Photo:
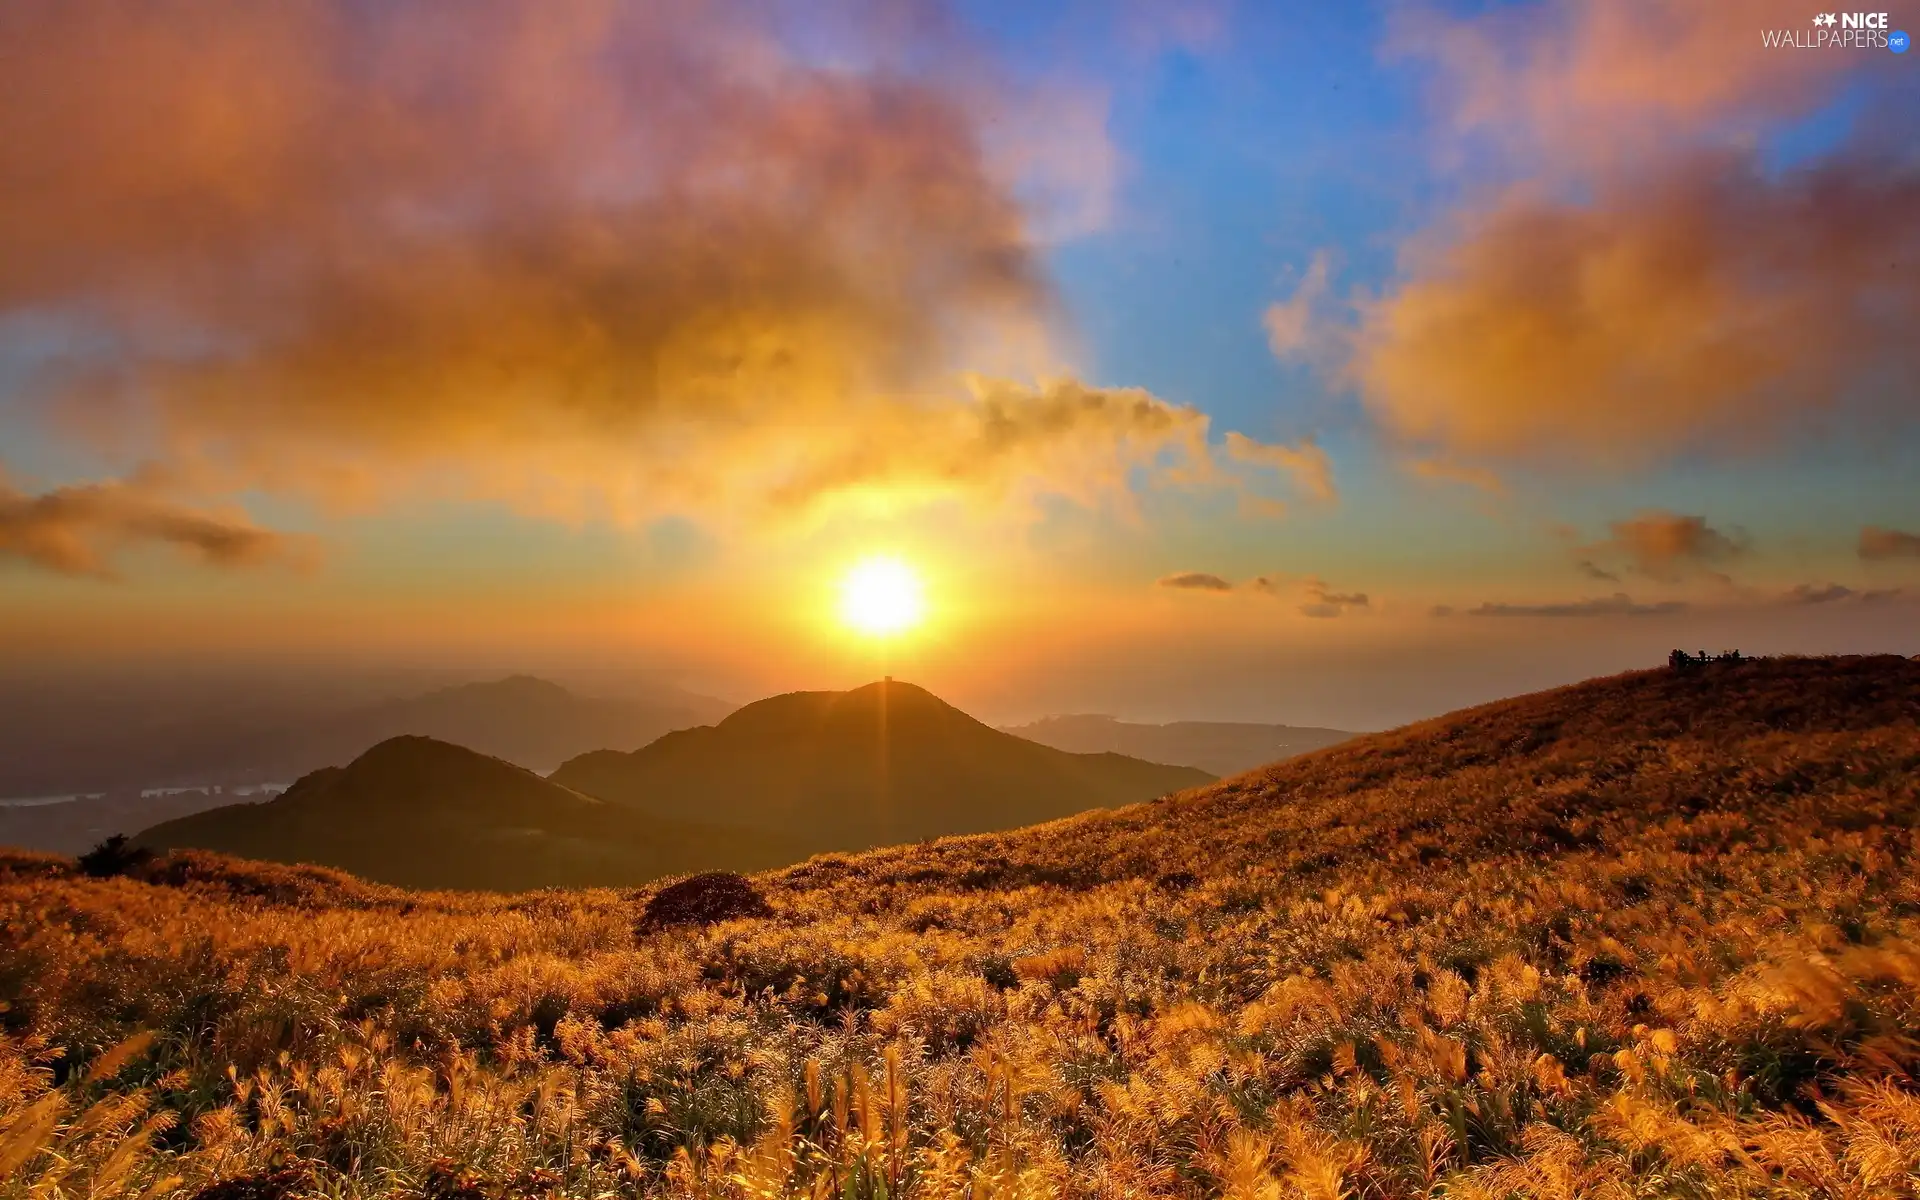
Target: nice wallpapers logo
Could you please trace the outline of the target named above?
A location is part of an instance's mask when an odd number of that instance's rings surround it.
[[[1811,29],[1775,29],[1763,31],[1763,46],[1776,49],[1851,49],[1886,48],[1897,54],[1905,53],[1911,44],[1907,32],[1890,29],[1889,14],[1882,12],[1820,12],[1811,17]]]

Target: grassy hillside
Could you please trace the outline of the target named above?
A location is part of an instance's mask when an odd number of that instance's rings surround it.
[[[821,859],[756,879],[771,916],[641,933],[646,890],[506,897],[395,892],[334,875],[188,856],[135,879],[78,879],[70,860],[18,857],[0,884],[0,978],[9,1001],[0,1066],[0,1194],[193,1194],[214,1179],[235,1180],[204,1196],[933,1196],[1908,1196],[1920,1180],[1920,726],[1920,662],[1888,659],[1782,660],[1682,674],[1643,672],[1504,702],[1309,755],[1166,802],[1078,817],[1031,830]]]
[[[599,752],[573,759],[550,776],[557,783],[665,818],[696,817],[749,828],[777,830],[805,841],[811,851],[857,849],[951,834],[1007,829],[1098,808],[1128,804],[1209,782],[1213,777],[1194,769],[1144,762],[1114,754],[1070,754],[994,730],[912,684],[888,681],[845,692],[796,692],[749,704],[714,726],[676,732],[630,754]]]
[[[429,738],[406,736],[383,741],[347,765],[314,771],[270,803],[228,805],[165,822],[138,835],[137,842],[158,850],[196,848],[262,860],[338,867],[370,880],[413,887],[521,891],[539,887],[631,885],[678,873],[714,868],[757,869],[792,861],[802,853],[795,844],[774,834],[644,815],[572,791],[515,765]]]
[[[1357,734],[1335,729],[1252,723],[1187,721],[1159,724],[1125,722],[1109,716],[1085,714],[1049,717],[1020,726],[1003,727],[1005,732],[1063,750],[1078,753],[1114,752],[1154,762],[1191,766],[1218,776],[1234,775],[1293,756],[1348,740]]]

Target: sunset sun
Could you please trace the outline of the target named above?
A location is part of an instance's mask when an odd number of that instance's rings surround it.
[[[859,633],[879,637],[893,636],[904,632],[919,624],[923,616],[924,606],[921,581],[911,566],[896,558],[874,557],[856,564],[845,577],[841,586],[840,617],[845,624]]]

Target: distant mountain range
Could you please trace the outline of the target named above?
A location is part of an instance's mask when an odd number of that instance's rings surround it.
[[[579,793],[505,761],[427,737],[405,736],[384,740],[346,765],[313,771],[274,801],[216,808],[162,823],[138,835],[137,841],[155,849],[205,848],[252,859],[334,866],[371,880],[413,887],[516,891],[548,886],[632,886],[666,874],[711,869],[756,870],[805,857],[796,843],[781,836],[640,812]]]
[[[1192,766],[1224,778],[1283,759],[1351,739],[1360,734],[1336,729],[1265,724],[1185,721],[1166,724],[1129,723],[1104,715],[1070,715],[1051,717],[1025,725],[1002,727],[1004,732],[1073,753],[1115,752],[1155,762]]]
[[[1004,829],[1053,819],[1094,808],[1127,804],[1210,782],[1213,776],[1197,769],[1147,762],[1113,753],[1073,754],[990,728],[915,685],[890,680],[845,692],[795,692],[749,704],[714,726],[678,731],[632,753],[598,751],[566,762],[551,777],[554,782],[662,817],[701,819],[801,836],[814,851],[862,848],[952,834]]]
[[[543,772],[589,749],[643,746],[667,731],[717,721],[735,706],[671,688],[638,698],[588,698],[542,679],[517,675],[494,681],[451,686],[407,697],[351,702],[289,695],[286,687],[209,694],[187,690],[177,697],[158,691],[65,695],[12,691],[0,696],[0,798],[162,787],[284,783],[322,766],[338,765],[380,740],[405,734],[439,737]]]
[[[250,712],[237,696],[218,705],[184,704],[173,710],[157,699],[136,712],[58,723],[16,698],[0,715],[0,796],[106,792],[104,797],[29,807],[0,807],[0,843],[74,854],[109,832],[144,827],[160,820],[227,802],[231,798],[201,789],[270,782],[284,785],[322,767],[347,763],[375,744],[406,734],[440,739],[541,772],[591,749],[642,747],[670,730],[711,723],[731,711],[731,704],[687,693],[669,692],[647,699],[581,697],[552,682],[524,676],[443,688],[417,696],[329,708],[287,707],[282,696]],[[142,797],[139,789],[188,784],[197,790],[169,797]]]
[[[343,767],[312,771],[278,800],[218,808],[156,825],[137,838],[154,849],[199,848],[247,857],[339,867],[370,879],[411,886],[497,889],[639,883],[662,875],[719,868],[759,869],[833,850],[854,850],[951,834],[999,830],[1151,798],[1210,782],[1208,773],[1105,753],[1071,754],[994,730],[914,685],[889,681],[846,692],[797,692],[750,704],[715,725],[672,732],[629,754],[606,749],[575,757],[545,779],[509,763],[428,737],[389,738]]]

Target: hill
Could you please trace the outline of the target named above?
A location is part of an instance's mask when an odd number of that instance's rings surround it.
[[[774,836],[699,822],[647,817],[570,790],[513,764],[430,738],[407,736],[383,741],[345,766],[310,772],[279,798],[264,803],[228,805],[160,823],[134,839],[155,850],[195,848],[255,859],[336,867],[371,880],[412,887],[515,891],[543,887],[637,884],[666,875],[711,868],[755,869],[793,860],[796,848]]]
[[[1334,729],[1267,724],[1188,721],[1159,724],[1124,722],[1110,716],[1086,714],[1049,717],[1023,725],[1001,727],[1004,732],[1074,753],[1114,752],[1153,762],[1191,766],[1221,777],[1231,776],[1293,756],[1351,739],[1356,733]]]
[[[608,699],[579,696],[552,682],[518,674],[496,681],[461,685],[367,707],[321,722],[301,739],[298,754],[324,756],[312,766],[335,764],[375,742],[405,734],[430,737],[470,748],[543,773],[570,758],[603,747],[640,747],[675,729],[691,727],[721,719],[733,706],[687,693],[660,699]]]
[[[1069,754],[994,730],[914,685],[890,680],[846,692],[797,692],[746,705],[715,726],[679,731],[631,753],[596,752],[566,762],[550,777],[556,783],[661,817],[699,816],[746,828],[775,830],[804,839],[812,850],[854,849],[943,835],[1009,828],[1096,808],[1131,803],[1207,782],[1212,778],[1199,770],[1148,763],[1113,754]]]
[[[289,782],[312,770],[339,764],[390,736],[417,735],[453,742],[543,772],[571,757],[601,747],[634,748],[673,730],[717,721],[733,708],[720,701],[668,688],[632,698],[583,697],[545,680],[522,675],[382,699],[337,696],[338,685],[235,681],[223,689],[130,684],[101,689],[0,688],[0,797],[131,791],[154,788]]]
[[[79,879],[71,859],[0,858],[0,1135],[20,1190],[86,1195],[103,1174],[134,1193],[163,1178],[180,1195],[225,1179],[220,1196],[365,1195],[980,1196],[1907,1196],[1920,1166],[1920,662],[1889,658],[1768,661],[1689,672],[1643,671],[1503,702],[1327,749],[1168,800],[1012,832],[817,859],[754,879],[771,916],[645,930],[650,889],[509,897],[383,890],[322,872],[193,858],[131,878]]]

